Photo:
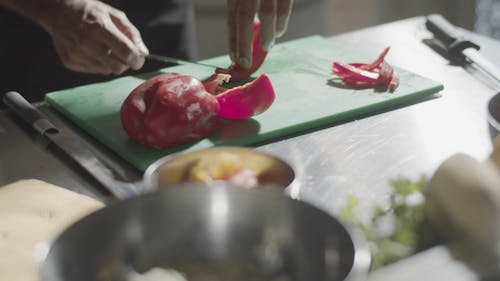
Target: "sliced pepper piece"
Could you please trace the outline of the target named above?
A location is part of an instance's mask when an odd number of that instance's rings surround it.
[[[219,104],[219,116],[228,119],[246,119],[259,114],[268,109],[274,101],[275,97],[275,93],[270,79],[266,74],[262,74],[253,81],[240,86],[228,89],[220,86],[218,87],[214,87],[214,81],[224,81],[225,77],[219,77],[223,74],[215,74],[204,82],[206,90],[216,95],[215,97]]]
[[[221,68],[216,68],[216,73],[228,74],[231,75],[231,82],[240,81],[246,79],[259,69],[264,62],[267,55],[267,52],[262,49],[261,42],[260,29],[261,25],[259,21],[255,21],[253,27],[253,34],[252,57],[252,64],[250,68],[245,68],[237,64],[233,63],[230,67],[225,69]]]
[[[385,57],[389,51],[390,49],[390,47],[386,47],[379,56],[376,60],[369,64],[361,64],[361,66],[360,66],[362,69],[371,70],[375,69],[377,67],[384,61]]]
[[[395,72],[394,72],[391,79],[389,83],[389,90],[394,91],[399,84],[399,74]]]
[[[333,62],[333,72],[342,78],[343,82],[347,84],[362,88],[373,87],[380,85],[386,85],[390,91],[394,91],[399,83],[399,76],[392,66],[385,61],[385,57],[390,49],[390,47],[386,47],[376,60],[371,63],[351,63]]]
[[[334,73],[353,81],[361,81],[365,82],[374,83],[379,79],[379,73],[374,72],[362,69],[362,68],[354,66],[349,64],[345,64],[340,62],[333,62],[333,69]]]

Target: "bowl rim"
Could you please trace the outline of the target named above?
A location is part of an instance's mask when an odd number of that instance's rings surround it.
[[[488,105],[487,116],[488,122],[493,128],[497,130],[497,133],[500,133],[500,120],[496,118],[493,112],[495,112],[495,104],[499,109],[500,107],[500,92],[491,97],[489,100]],[[500,109],[496,114],[500,115]]]
[[[211,150],[222,150],[226,149],[233,150],[239,150],[253,153],[266,155],[288,166],[293,174],[293,179],[288,185],[284,187],[283,192],[288,196],[295,199],[299,198],[300,188],[300,180],[297,171],[297,167],[291,163],[272,153],[266,151],[262,151],[255,148],[240,146],[215,146],[207,148],[191,151],[181,151],[167,155],[157,160],[148,166],[143,175],[142,181],[143,187],[146,191],[155,191],[157,184],[157,179],[155,176],[155,172],[164,164],[180,156]]]
[[[293,204],[297,204],[310,209],[315,212],[321,213],[341,226],[347,234],[350,239],[353,246],[353,256],[352,265],[347,274],[342,281],[365,281],[370,271],[372,259],[369,244],[361,229],[354,225],[344,223],[336,216],[306,201],[294,199],[283,195],[283,193],[276,190],[250,189],[235,188],[229,184],[221,181],[219,184],[210,188],[231,190],[229,192],[236,192],[247,193],[251,192],[258,193],[267,193],[271,195],[279,196],[284,200],[290,200]],[[49,281],[52,276],[51,270],[47,271],[47,267],[50,263],[49,258],[54,247],[58,241],[72,228],[77,227],[86,221],[101,214],[110,208],[116,208],[134,201],[145,200],[149,197],[157,197],[161,193],[183,192],[187,189],[196,190],[194,189],[207,190],[204,184],[189,182],[177,183],[173,185],[183,186],[182,188],[160,189],[121,200],[91,213],[73,223],[58,234],[51,240],[46,242],[46,251],[44,256],[37,260],[38,270],[39,276],[41,281]]]

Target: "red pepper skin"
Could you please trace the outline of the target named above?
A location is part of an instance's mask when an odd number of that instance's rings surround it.
[[[371,70],[375,69],[377,67],[384,61],[385,57],[389,51],[390,49],[389,45],[388,47],[384,48],[384,49],[381,54],[380,54],[376,60],[369,64],[365,64],[359,67],[363,68],[361,69]]]
[[[207,92],[208,92],[214,95],[226,91],[227,89],[220,86],[220,85],[224,83],[228,83],[230,80],[231,76],[227,74],[223,74],[215,73],[207,79],[203,81],[202,82]]]
[[[270,78],[265,74],[261,74],[258,78],[242,86],[232,88],[215,95],[220,107],[219,116],[228,119],[246,119],[259,114],[267,110],[271,106],[275,99],[275,94]]]
[[[215,73],[220,73],[227,74],[231,75],[231,82],[240,81],[246,79],[259,69],[264,62],[267,55],[267,52],[262,49],[261,42],[260,29],[261,25],[259,21],[255,21],[253,27],[253,35],[252,58],[252,63],[251,67],[247,69],[237,64],[232,64],[228,69],[217,68]]]
[[[219,105],[215,97],[206,91],[202,83],[194,77],[173,73],[164,73],[151,78],[135,88],[122,104],[120,115],[123,128],[131,139],[142,144],[157,148],[164,148],[196,141],[210,135],[217,127]]]
[[[390,47],[386,47],[376,60],[369,64],[363,63],[349,63],[333,62],[333,72],[342,78],[343,81],[347,84],[353,85],[360,88],[374,87],[380,85],[385,85],[391,92],[395,90],[399,83],[399,76],[392,66],[385,62],[385,57],[390,49]]]
[[[389,89],[390,91],[394,91],[399,84],[399,74],[396,72],[394,72],[391,79],[389,83]]]
[[[363,69],[354,65],[341,63],[342,62],[333,62],[333,72],[341,76],[347,80],[353,80],[371,83],[375,83],[379,78],[380,75],[378,73],[366,70]]]
[[[263,74],[253,81],[238,87],[227,89],[218,85],[228,81],[230,75],[222,74],[215,74],[203,83],[192,76],[175,73],[164,73],[147,80],[134,89],[122,104],[120,115],[122,126],[129,137],[133,140],[145,145],[157,148],[166,148],[199,140],[213,133],[217,128],[219,118],[236,119],[245,119],[261,113],[268,109],[275,99],[275,93],[271,82],[268,76]]]
[[[383,63],[380,63],[379,67],[375,68],[379,70],[379,76],[377,80],[377,84],[384,85],[384,84],[387,85],[391,80],[393,76],[394,71],[393,67],[384,61],[381,62]]]

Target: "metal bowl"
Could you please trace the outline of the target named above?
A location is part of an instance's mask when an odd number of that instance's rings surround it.
[[[170,187],[176,183],[194,181],[188,177],[192,168],[202,161],[209,163],[211,167],[215,166],[222,156],[229,156],[239,161],[239,164],[252,171],[256,177],[258,185],[273,188],[284,189],[284,192],[293,198],[297,198],[299,191],[299,184],[296,175],[292,166],[276,156],[249,148],[232,146],[219,146],[186,153],[182,152],[164,157],[150,165],[144,174],[144,183],[147,189],[153,189],[158,186],[166,188]]]
[[[231,280],[268,280],[313,281],[364,280],[369,268],[370,257],[365,243],[361,243],[357,236],[333,217],[310,205],[290,198],[275,190],[255,189],[250,190],[221,185],[208,188],[192,184],[185,184],[180,188],[165,189],[118,202],[89,215],[67,229],[53,242],[47,255],[40,265],[42,281],[94,281],[121,280],[132,271],[142,273],[154,267],[172,268],[180,271],[195,266],[198,273],[211,274],[232,271]],[[251,279],[241,276],[242,271],[246,277],[249,273],[260,278]],[[191,272],[186,270],[187,280],[194,281],[201,279],[190,279]],[[214,280],[229,280],[223,278]]]
[[[491,140],[495,140],[493,139],[499,134],[500,130],[500,93],[495,94],[490,100],[488,104],[488,121]]]

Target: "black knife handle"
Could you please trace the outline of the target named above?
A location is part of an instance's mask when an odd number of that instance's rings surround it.
[[[3,98],[3,102],[15,112],[19,116],[25,121],[33,127],[36,131],[42,135],[49,131],[53,131],[57,132],[58,130],[48,119],[44,117],[40,111],[34,106],[27,101],[22,95],[15,91],[11,91],[4,94]]]
[[[445,19],[442,15],[435,14],[433,15],[428,15],[426,21],[426,25],[427,29],[433,33],[435,37],[448,46],[457,40],[459,40],[460,36],[457,32],[455,27]]]
[[[435,38],[443,44],[447,51],[454,55],[460,55],[464,49],[470,48],[479,49],[478,45],[470,41],[464,39],[459,32],[458,34],[456,27],[449,22],[442,16],[438,14],[434,14],[426,17],[426,21],[425,24],[427,29],[434,34]]]

